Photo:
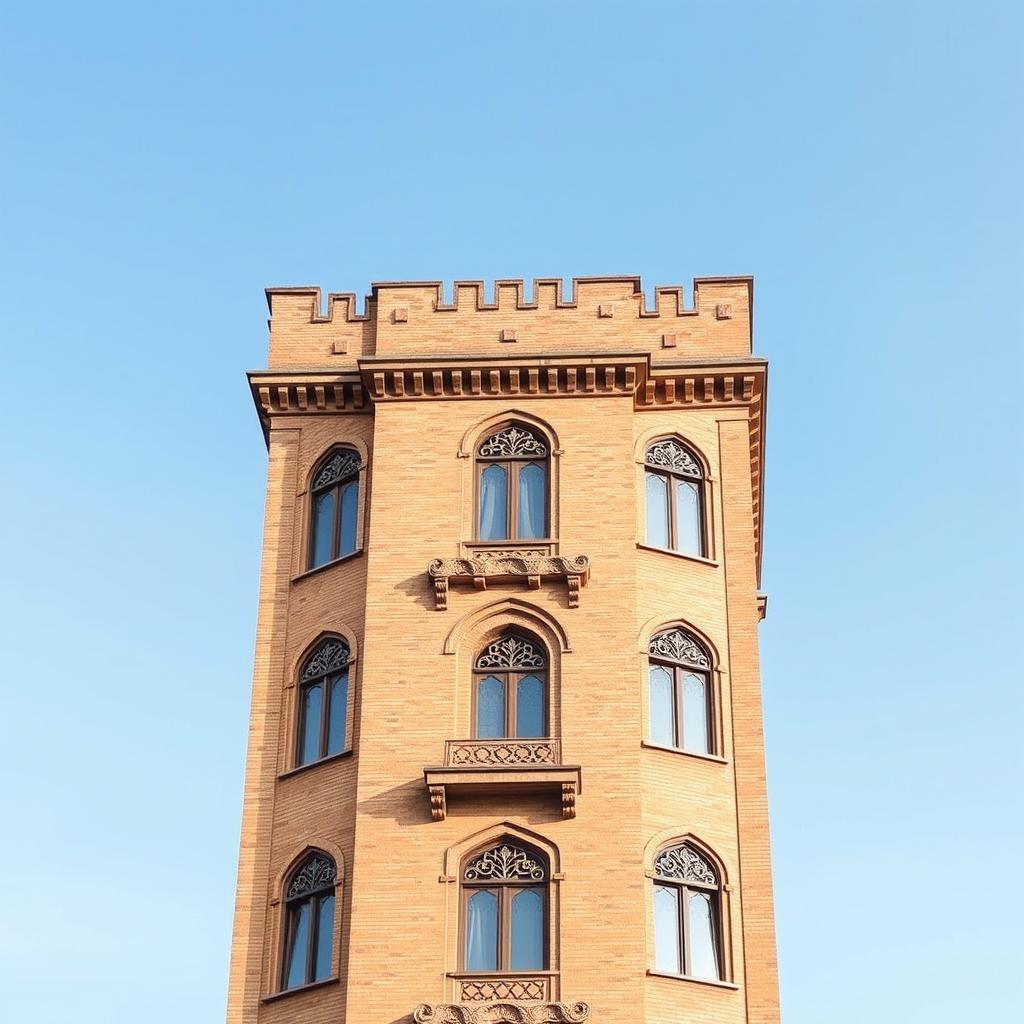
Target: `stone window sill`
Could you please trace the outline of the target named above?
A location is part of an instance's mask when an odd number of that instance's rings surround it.
[[[649,749],[663,751],[669,753],[725,765],[729,763],[727,759],[716,755],[704,754],[679,748],[665,746],[644,740],[641,742],[641,746]]]
[[[647,969],[647,975],[649,976],[693,983],[735,991],[739,991],[739,986],[729,982],[718,981],[660,971],[653,969]]]
[[[363,554],[364,549],[360,547],[354,551],[341,556],[338,558],[323,564],[304,571],[296,575],[291,578],[291,583],[295,583],[328,570],[340,564],[356,558]]]
[[[350,757],[354,751],[350,748],[340,752],[294,767],[278,774],[277,779],[282,780],[314,768]]]
[[[715,560],[699,556],[695,556],[671,549],[667,549],[640,542],[637,542],[637,548],[655,553],[669,555],[679,559],[707,566],[713,568],[719,568],[719,562]]]
[[[261,1003],[266,1004],[272,1002],[301,993],[326,987],[338,983],[339,978],[337,976],[296,987],[283,990],[279,992],[266,996],[261,999]]]

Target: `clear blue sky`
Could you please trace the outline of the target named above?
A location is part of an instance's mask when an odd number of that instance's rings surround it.
[[[5,767],[0,779],[0,984],[4,1019],[45,1024],[213,1023],[223,1018],[256,598],[265,452],[242,372],[265,364],[265,285],[310,283],[363,293],[373,279],[642,274],[646,287],[720,273],[756,275],[756,351],[772,360],[767,458],[764,677],[784,1018],[790,1024],[1017,1020],[1022,1000],[1021,547],[1022,17],[1017,3],[381,4],[11,4],[0,28],[0,339],[4,352],[2,691]]]

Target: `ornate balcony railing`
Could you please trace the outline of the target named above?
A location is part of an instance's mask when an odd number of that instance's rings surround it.
[[[489,1002],[502,1000],[525,1001],[551,1001],[553,997],[552,973],[525,974],[521,973],[509,973],[484,976],[464,974],[451,975],[455,985],[455,997],[458,1002],[467,1003]]]
[[[576,816],[576,797],[581,791],[581,771],[578,765],[562,764],[560,741],[551,738],[535,739],[502,738],[498,739],[447,740],[443,766],[424,768],[425,782],[429,793],[432,817],[437,821],[446,818],[448,791],[457,790],[483,795],[495,792],[525,791],[554,792],[560,797],[563,816],[569,819]]]

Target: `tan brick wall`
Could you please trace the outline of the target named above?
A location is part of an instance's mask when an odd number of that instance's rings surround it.
[[[228,1020],[233,1024],[322,1021],[397,1024],[420,1002],[450,1002],[458,952],[457,883],[439,880],[477,834],[506,822],[556,849],[561,877],[553,886],[553,958],[559,999],[589,1002],[592,1022],[773,1022],[778,1008],[757,647],[757,571],[752,510],[750,418],[744,405],[639,408],[630,394],[376,401],[360,412],[271,415],[267,515]],[[630,278],[578,284],[575,307],[558,309],[554,286],[537,286],[536,309],[525,309],[514,285],[498,286],[496,309],[483,309],[474,288],[458,288],[458,310],[438,310],[434,286],[376,286],[368,321],[353,320],[349,299],[334,299],[330,320],[309,315],[319,298],[308,291],[274,293],[271,366],[353,372],[373,353],[401,358],[443,353],[492,358],[508,348],[553,357],[567,352],[650,353],[650,361],[741,359],[749,355],[748,283],[732,281],[703,284],[697,314],[677,315],[673,295],[659,294],[656,317],[647,316]],[[470,666],[485,633],[503,623],[535,631],[551,650],[553,734],[561,735],[564,761],[583,765],[576,818],[563,819],[557,799],[534,794],[450,797],[446,820],[432,821],[422,770],[442,762],[445,740],[470,736]],[[593,569],[578,608],[570,608],[565,582],[492,584],[484,591],[452,584],[447,611],[437,611],[426,566],[433,557],[454,557],[472,536],[473,463],[458,456],[468,431],[519,409],[557,434],[558,538],[562,555],[588,554]],[[659,842],[690,834],[714,850],[727,874],[725,932],[733,988],[647,975],[654,956],[648,872]],[[714,650],[723,758],[705,759],[645,747],[647,639],[658,626],[678,622],[698,632]],[[283,873],[308,844],[335,854],[342,877],[335,958],[339,983],[262,1002],[278,988]],[[711,557],[699,561],[643,548],[642,460],[646,442],[672,432],[689,440],[709,464]],[[296,672],[304,651],[324,631],[343,632],[355,646],[351,755],[280,778],[293,764]],[[303,576],[307,534],[306,483],[317,459],[337,441],[357,445],[370,462],[363,479],[364,550],[340,564]],[[678,333],[677,349],[662,348],[667,330]],[[514,344],[497,340],[502,329],[517,331]],[[717,303],[729,304],[727,320],[715,317]]]

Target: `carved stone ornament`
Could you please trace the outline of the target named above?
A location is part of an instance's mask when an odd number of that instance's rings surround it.
[[[342,449],[332,454],[319,470],[314,479],[312,485],[312,490],[320,490],[356,473],[360,467],[361,461],[359,454],[355,451],[350,449]]]
[[[476,663],[476,669],[498,669],[543,668],[545,664],[544,656],[532,642],[515,635],[510,635],[489,644],[485,652],[478,657]]]
[[[306,862],[300,870],[294,877],[287,892],[287,899],[292,899],[332,887],[336,879],[336,871],[334,863],[326,857],[313,855]]]
[[[578,607],[580,587],[585,585],[589,579],[590,561],[586,555],[571,557],[556,555],[521,556],[517,553],[495,553],[483,552],[475,557],[435,559],[429,563],[427,571],[435,586],[435,603],[437,610],[447,610],[449,580],[472,582],[477,589],[486,589],[488,580],[522,580],[532,589],[539,588],[543,578],[561,577],[567,581],[569,607]]]
[[[422,1004],[414,1010],[413,1017],[415,1024],[514,1024],[582,1024],[589,1018],[589,1005],[581,1001],[573,1004],[559,1003],[523,1003],[496,1001],[482,1004]]]
[[[668,469],[679,474],[699,480],[703,478],[703,472],[698,462],[690,452],[681,444],[672,438],[657,443],[648,448],[645,457],[645,462],[649,465],[660,468]]]
[[[459,985],[459,1001],[464,1003],[473,1002],[489,1002],[501,1000],[526,1001],[543,1001],[549,998],[549,978],[541,976],[536,978],[524,977],[516,977],[473,980],[462,980]]]
[[[479,451],[481,457],[498,459],[516,457],[541,458],[547,455],[547,447],[533,434],[524,428],[513,426],[492,435],[481,444]]]
[[[469,863],[464,872],[464,880],[469,881],[543,881],[545,877],[544,867],[530,856],[521,848],[506,844],[502,844],[486,851]]]
[[[684,844],[666,849],[657,856],[654,865],[654,872],[658,877],[715,886],[718,884],[717,874],[711,864],[691,847]]]
[[[341,671],[348,664],[350,657],[350,652],[347,645],[343,640],[336,638],[331,638],[322,642],[305,663],[302,674],[303,681]]]
[[[553,765],[559,762],[557,743],[550,740],[521,740],[510,739],[498,741],[484,741],[472,740],[456,743],[451,741],[446,748],[446,765],[454,767],[482,766]]]
[[[704,668],[711,668],[709,655],[697,640],[678,627],[652,637],[649,643],[649,654],[672,661]]]

